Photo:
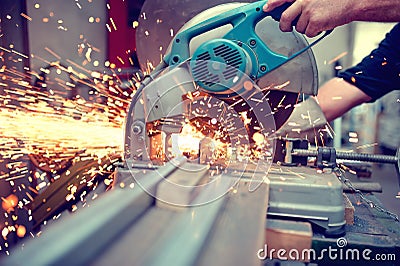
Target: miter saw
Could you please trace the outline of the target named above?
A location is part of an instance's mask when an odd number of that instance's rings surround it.
[[[273,164],[276,142],[270,137],[287,118],[297,100],[298,92],[314,96],[317,92],[317,72],[315,60],[310,47],[327,35],[327,33],[310,45],[302,35],[296,32],[281,33],[277,22],[289,3],[267,14],[261,9],[267,1],[259,1],[252,3],[234,3],[224,4],[205,10],[188,21],[173,38],[161,62],[143,81],[132,100],[125,126],[125,166],[118,169],[117,183],[132,177],[140,185],[141,179],[135,177],[139,168],[154,172],[160,166],[176,157],[183,155],[188,158],[187,179],[191,178],[192,173],[207,166],[209,177],[191,185],[213,184],[216,179],[231,179],[232,187],[239,178],[251,179],[249,190],[254,190],[261,182],[270,182],[270,194],[268,214],[273,215],[307,219],[322,227],[330,234],[342,234],[345,222],[342,189],[342,185],[333,174],[325,173],[317,175],[315,170],[304,168],[283,168]],[[169,198],[160,199],[173,205],[190,205],[190,202],[175,202]],[[178,188],[184,185],[176,184]]]
[[[76,265],[112,265],[116,264],[143,265],[173,264],[178,265],[260,265],[258,249],[265,244],[265,215],[279,217],[278,224],[287,219],[305,219],[322,228],[326,236],[337,236],[344,233],[344,209],[342,184],[332,172],[322,169],[334,165],[336,158],[354,157],[327,148],[316,151],[304,150],[298,140],[284,142],[284,158],[277,162],[277,143],[271,136],[287,118],[300,92],[314,96],[317,91],[317,76],[314,58],[307,41],[298,33],[281,33],[276,20],[287,6],[272,13],[262,13],[265,0],[249,4],[237,3],[220,5],[206,10],[188,21],[174,37],[161,63],[144,80],[132,100],[125,127],[125,161],[117,166],[112,190],[97,198],[97,182],[91,202],[81,200],[87,207],[48,228],[41,236],[24,244],[21,252],[7,256],[4,264],[16,265],[28,261],[32,264],[45,265],[71,264]],[[93,167],[88,171],[78,163],[74,165],[76,174],[71,177],[69,170],[59,179],[63,184],[50,187],[48,195],[38,195],[34,202],[44,217],[53,212],[52,207],[65,199],[63,187],[67,184],[69,192],[87,185],[81,181],[82,175],[92,175]],[[298,157],[316,156],[318,169],[299,165]],[[115,167],[117,162],[108,160],[96,162],[100,173]],[[298,231],[306,237],[310,249],[312,232],[306,222],[307,230]],[[171,1],[147,0],[156,8]],[[149,32],[148,24],[142,22],[140,32]],[[394,159],[381,157],[380,161],[398,161],[398,156]],[[165,19],[161,16],[156,19],[159,27]]]

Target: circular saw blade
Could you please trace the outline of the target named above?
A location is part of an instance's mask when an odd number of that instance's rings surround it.
[[[156,66],[161,62],[164,55],[169,52],[171,41],[178,31],[192,26],[220,13],[253,1],[241,1],[242,3],[226,0],[208,0],[204,1],[188,0],[180,1],[146,0],[142,8],[136,37],[137,47],[137,54],[142,70],[148,70]],[[289,117],[298,98],[299,93],[307,87],[308,94],[316,94],[317,73],[315,60],[310,50],[303,54],[280,67],[260,79],[258,85],[265,89],[270,106],[274,113],[276,128],[280,127]],[[278,22],[270,18],[266,18],[256,25],[256,32],[272,51],[289,57],[289,56],[305,47],[308,43],[302,35],[296,32],[284,33],[279,30]],[[203,36],[194,38],[190,44],[190,50],[193,51],[203,40]],[[219,34],[214,32],[207,38],[214,38]]]

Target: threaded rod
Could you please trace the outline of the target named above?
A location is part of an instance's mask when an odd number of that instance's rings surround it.
[[[359,153],[347,152],[343,152],[337,151],[336,154],[336,158],[338,159],[342,159],[358,161],[370,162],[381,163],[390,163],[394,164],[398,163],[398,159],[397,156],[384,155],[374,154]],[[294,156],[309,157],[317,157],[319,151],[315,150],[295,149],[292,150],[292,155]]]

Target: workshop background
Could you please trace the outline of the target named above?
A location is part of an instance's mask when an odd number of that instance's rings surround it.
[[[140,68],[137,56],[135,35],[143,3],[151,0],[134,1],[112,0],[79,0],[57,1],[44,0],[26,1],[2,0],[0,4],[0,95],[1,107],[11,108],[15,113],[0,111],[0,191],[4,215],[0,215],[0,229],[7,244],[1,248],[8,252],[8,246],[27,235],[21,219],[30,222],[29,213],[9,211],[20,206],[22,198],[27,199],[40,192],[51,178],[52,172],[41,169],[41,162],[32,163],[32,152],[42,156],[42,164],[46,164],[46,152],[40,148],[47,144],[54,148],[54,154],[60,154],[64,143],[56,143],[59,138],[68,141],[66,160],[70,159],[88,146],[92,157],[100,157],[112,149],[122,151],[122,128],[124,110],[140,76]],[[332,123],[336,135],[332,144],[338,149],[358,152],[394,154],[400,145],[400,99],[400,91],[394,91],[374,103],[359,106]],[[320,85],[332,77],[341,69],[350,66],[359,61],[374,48],[394,24],[386,23],[366,23],[358,22],[337,28],[326,38],[313,48],[317,62]],[[46,97],[39,92],[28,94],[23,92],[34,90],[29,84],[35,84],[45,91],[50,89],[52,93],[73,101],[79,98],[83,101],[76,112],[67,109],[69,104],[51,101],[61,115],[75,116],[76,128],[70,128],[73,121],[67,120],[52,124],[43,121],[27,112],[17,112],[25,103],[34,102],[34,96]],[[399,186],[395,166],[382,164],[367,164],[373,176],[359,178],[378,182],[383,186],[383,193],[376,195],[387,209],[400,215],[400,200],[396,198]],[[100,111],[93,114],[86,131],[77,129],[87,109]],[[73,68],[81,79],[77,81],[58,69]],[[119,91],[103,92],[114,82],[120,82]],[[38,180],[27,179],[33,169]],[[108,78],[99,79],[97,73],[108,73]],[[92,121],[101,121],[102,125],[95,127]],[[104,110],[105,103],[116,108]],[[84,135],[90,135],[91,140],[82,140]],[[68,134],[76,134],[70,139],[64,136]],[[13,73],[8,70],[13,67],[18,71]],[[124,96],[117,100],[116,94]],[[68,81],[72,86],[63,86]],[[41,143],[32,143],[38,138]],[[10,232],[17,231],[17,237]],[[46,84],[46,79],[54,84]],[[23,133],[28,135],[25,140]]]

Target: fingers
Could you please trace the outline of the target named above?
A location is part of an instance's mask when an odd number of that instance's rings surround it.
[[[296,0],[270,0],[263,6],[263,10],[264,12],[268,12],[271,11],[277,7],[282,5],[287,2],[293,2]]]
[[[308,28],[310,28],[309,26],[304,33],[306,36],[311,38],[316,36],[320,34],[322,32],[318,32],[316,31]]]
[[[293,22],[301,15],[302,9],[302,5],[301,1],[295,1],[292,5],[283,12],[280,21],[280,29],[285,32],[289,32],[292,31],[292,25],[297,22]],[[305,29],[306,28],[302,29],[305,30]]]
[[[304,34],[308,28],[309,24],[309,17],[305,16],[302,12],[301,14],[298,18],[297,22],[295,26],[297,32]]]
[[[318,25],[318,27],[314,26],[316,25],[315,23],[313,24],[309,24],[306,29],[304,33],[305,33],[305,35],[311,38],[316,36],[320,34],[323,30],[325,30],[324,28],[317,24]]]

